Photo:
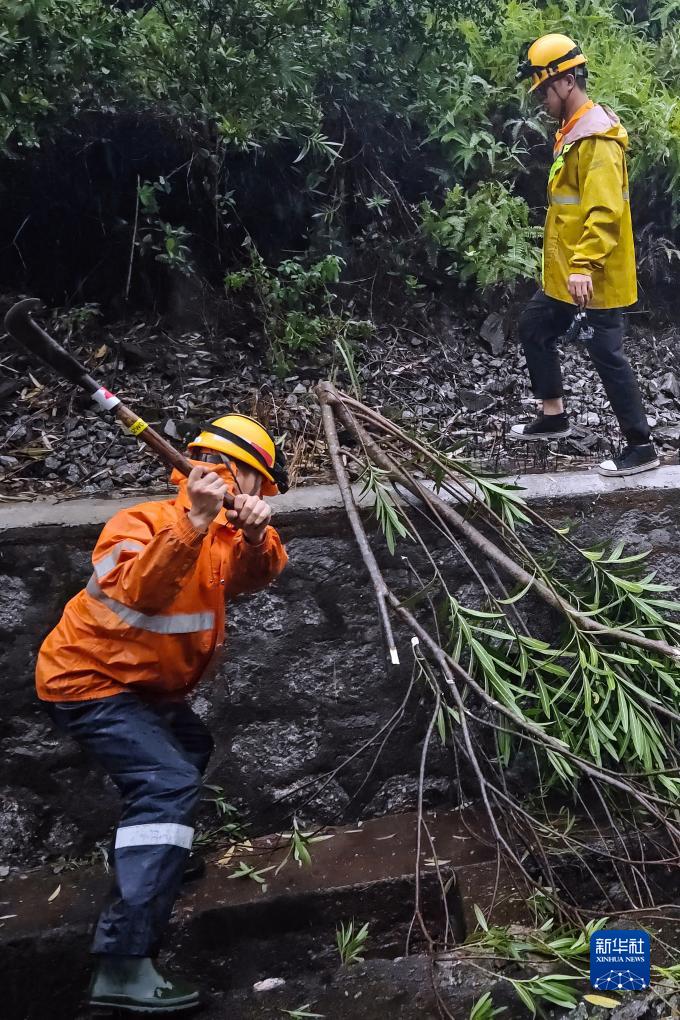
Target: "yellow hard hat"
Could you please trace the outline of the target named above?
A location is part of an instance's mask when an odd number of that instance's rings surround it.
[[[260,473],[266,479],[262,491],[264,495],[274,495],[278,492],[285,492],[289,488],[284,455],[268,431],[259,423],[251,417],[235,413],[223,416],[204,426],[199,436],[188,445],[189,449],[198,448],[212,450],[245,463]]]
[[[568,36],[560,34],[548,34],[539,38],[528,47],[525,60],[520,63],[517,74],[518,81],[531,77],[531,93],[545,82],[572,69],[586,64],[587,60],[579,45]]]

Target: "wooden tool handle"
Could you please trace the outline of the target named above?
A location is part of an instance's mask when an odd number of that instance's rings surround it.
[[[175,468],[187,478],[194,466],[190,461],[126,405],[119,403],[115,409],[116,415],[127,431],[150,447],[169,467]],[[234,496],[230,493],[226,493],[223,502],[226,509],[232,509],[234,505]]]

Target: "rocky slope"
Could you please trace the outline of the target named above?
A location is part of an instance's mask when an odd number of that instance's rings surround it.
[[[581,343],[563,347],[564,376],[570,409],[578,426],[571,440],[527,451],[505,440],[513,417],[532,414],[534,407],[520,349],[507,324],[497,315],[471,322],[449,313],[416,330],[412,326],[381,324],[355,355],[366,401],[405,425],[418,425],[494,471],[531,470],[592,465],[619,440],[602,388]],[[285,377],[273,373],[265,344],[257,334],[235,337],[223,330],[180,332],[165,328],[161,322],[139,320],[101,326],[95,314],[66,314],[46,325],[99,379],[181,447],[201,423],[230,408],[262,416],[284,440],[297,483],[327,477],[328,470],[313,387],[318,380],[336,374],[340,385],[349,384],[340,357],[329,350],[301,355]],[[0,349],[0,499],[15,499],[35,495],[73,495],[165,490],[167,473],[136,441],[121,432],[116,423],[95,409],[88,398],[53,377],[49,370],[28,361],[6,337]],[[680,359],[676,329],[670,324],[653,326],[641,316],[631,327],[626,349],[639,374],[651,424],[666,460],[680,447]]]

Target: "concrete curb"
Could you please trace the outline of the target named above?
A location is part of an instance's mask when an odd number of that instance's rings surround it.
[[[620,479],[602,476],[596,470],[538,474],[519,475],[502,479],[522,486],[527,500],[578,499],[610,495],[619,492],[648,492],[680,489],[680,465],[665,465],[653,471]],[[121,499],[92,498],[68,500],[51,498],[17,502],[0,506],[0,533],[47,526],[74,527],[102,525],[118,511],[144,501],[144,494],[139,494]],[[314,513],[332,512],[342,507],[342,500],[337,486],[328,484],[300,487],[271,501],[278,518],[291,516],[301,512]],[[166,499],[166,494],[148,497],[153,500]],[[355,488],[355,496],[359,498],[359,488]]]

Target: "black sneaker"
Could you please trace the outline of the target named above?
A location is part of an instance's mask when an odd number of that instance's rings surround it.
[[[602,475],[620,477],[639,473],[659,467],[660,461],[652,442],[646,444],[626,446],[620,456],[603,462],[599,465],[598,470]]]
[[[530,424],[513,424],[508,434],[508,438],[515,440],[526,441],[556,439],[568,437],[572,432],[566,412],[555,415],[549,415],[539,414]]]

